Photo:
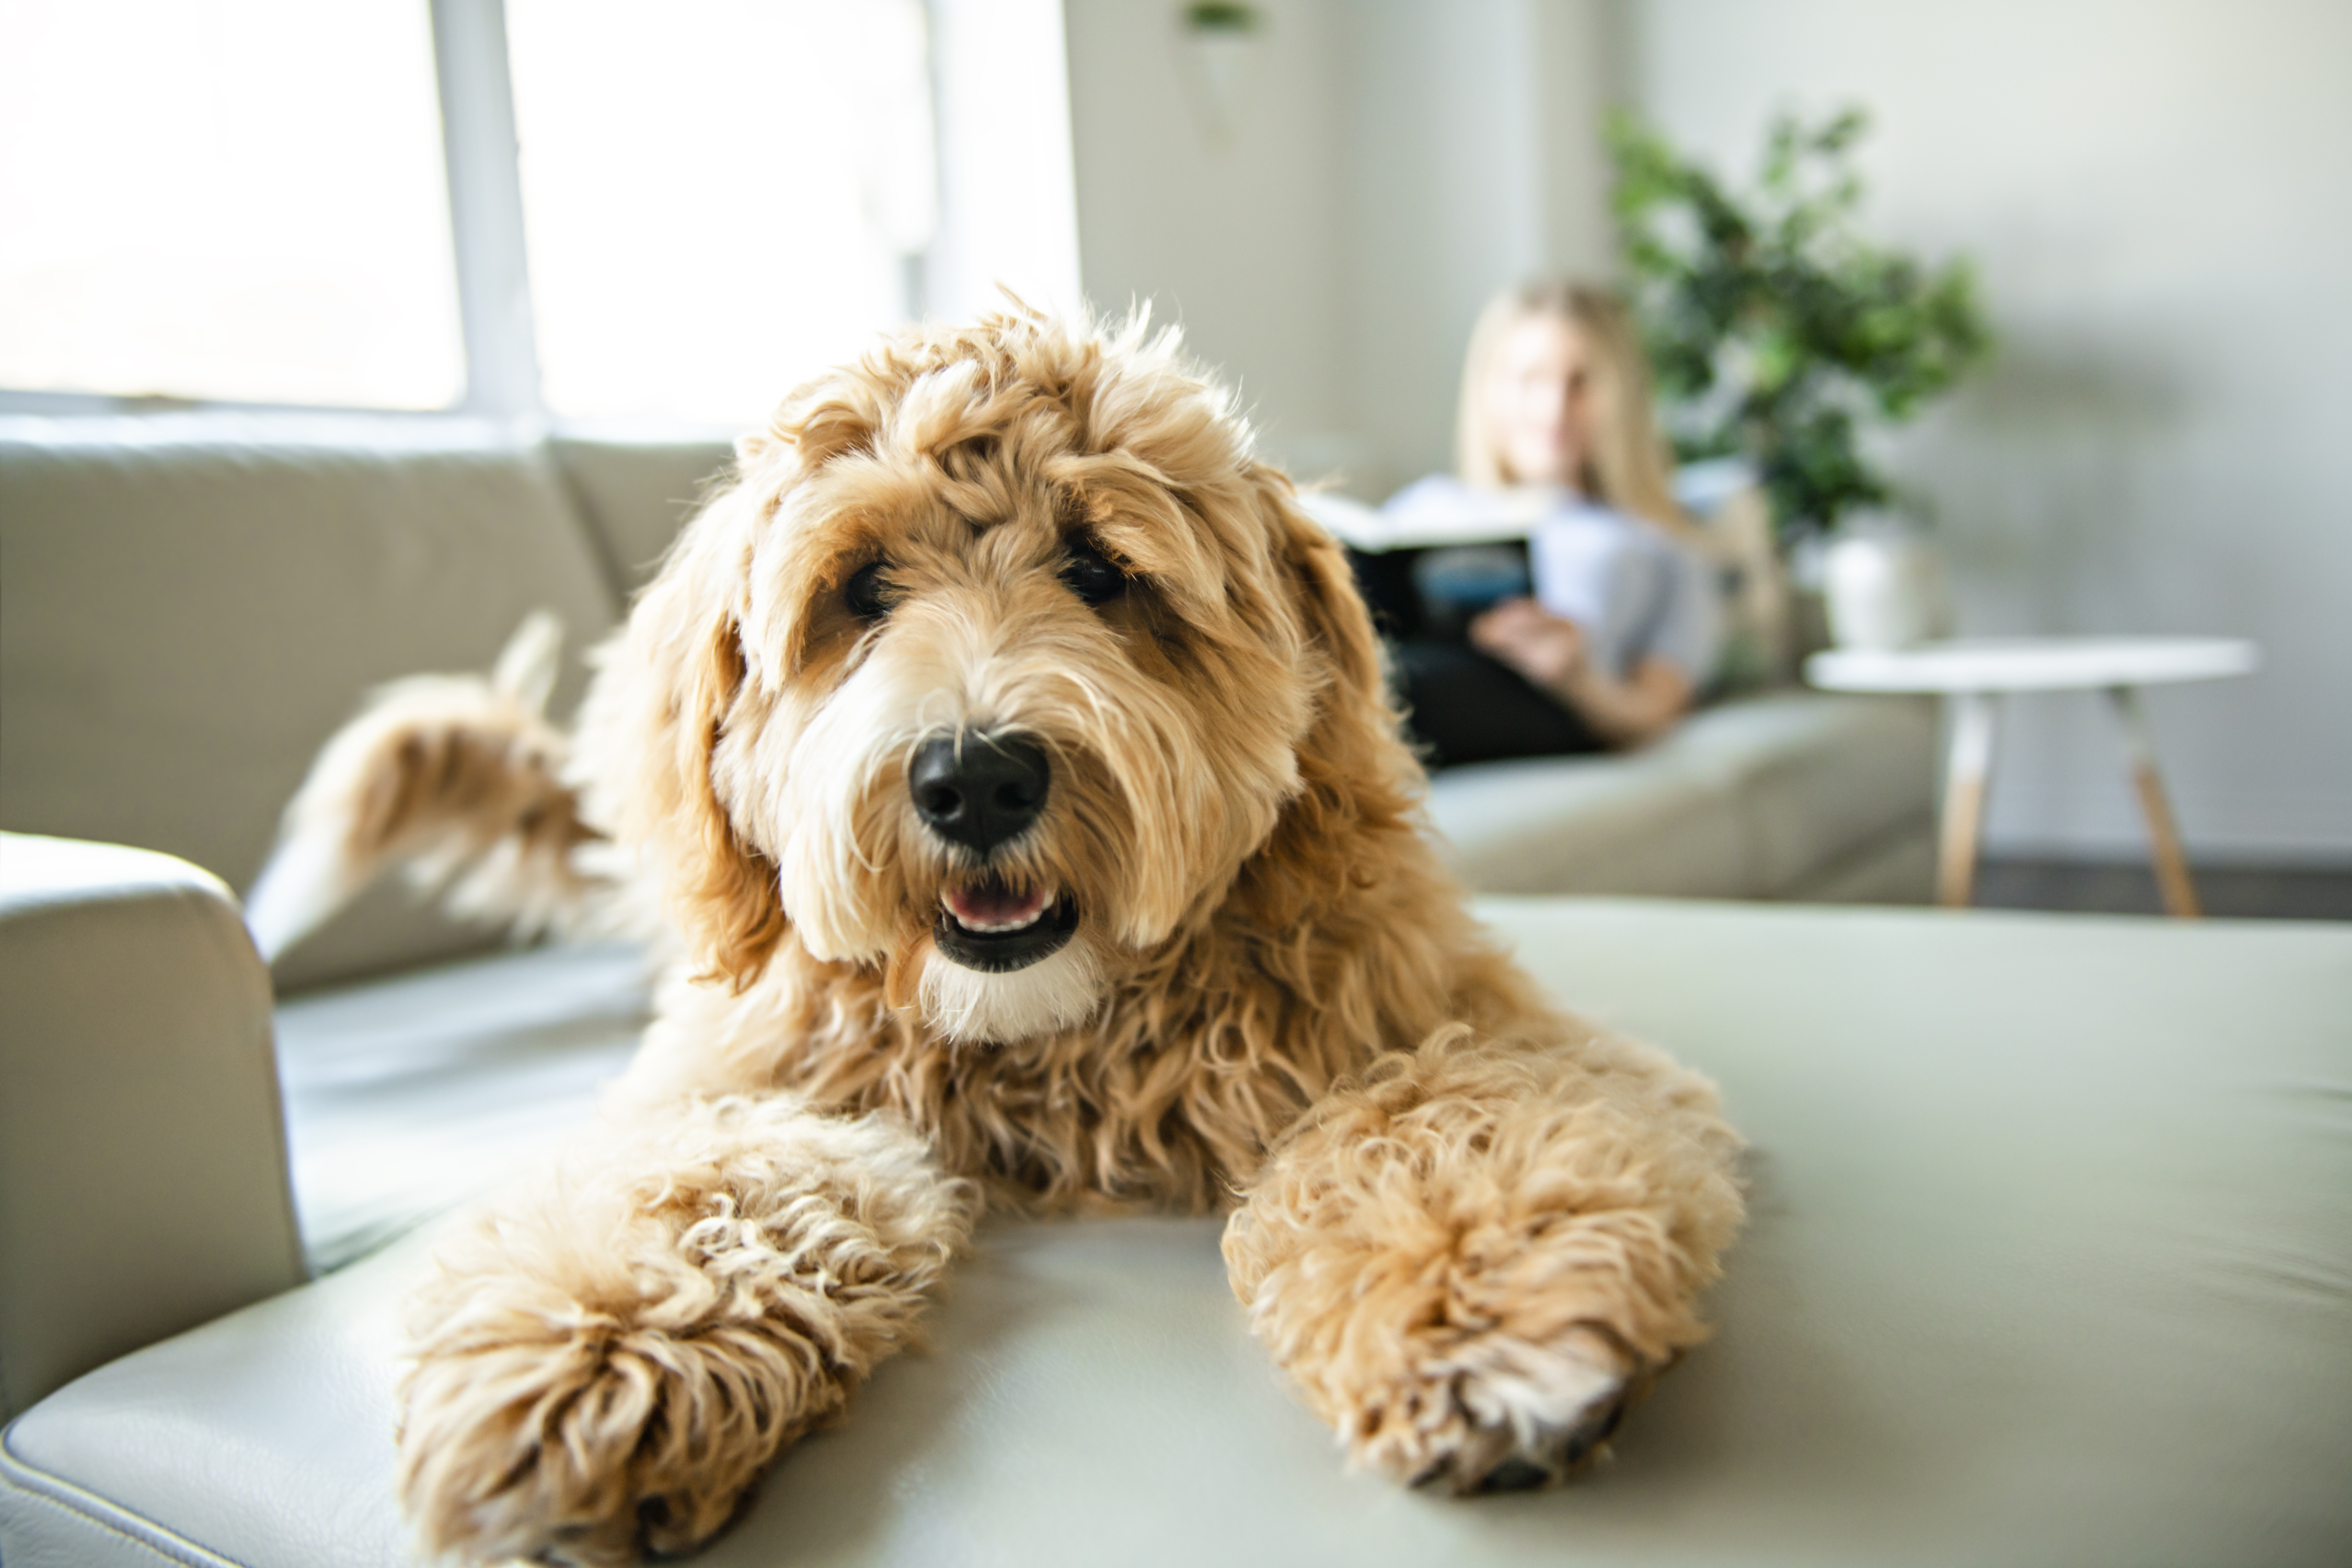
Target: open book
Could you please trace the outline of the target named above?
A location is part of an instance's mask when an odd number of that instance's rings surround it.
[[[1362,552],[1515,542],[1528,538],[1538,523],[1561,507],[1567,494],[1553,487],[1524,487],[1464,495],[1457,505],[1416,507],[1398,517],[1332,490],[1305,490],[1298,498],[1302,509],[1342,542]],[[1677,504],[1704,525],[1734,495],[1753,486],[1753,471],[1738,458],[1693,463],[1678,470],[1673,482]]]

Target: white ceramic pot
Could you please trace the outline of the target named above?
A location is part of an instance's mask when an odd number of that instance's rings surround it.
[[[1900,648],[1930,639],[1944,631],[1944,601],[1940,566],[1933,552],[1916,537],[1895,530],[1871,529],[1843,532],[1829,543],[1822,557],[1822,584],[1831,637],[1838,647],[1869,649]]]

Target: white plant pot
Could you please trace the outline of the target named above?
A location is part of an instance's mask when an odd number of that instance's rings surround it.
[[[1822,583],[1830,635],[1838,647],[1868,649],[1897,649],[1934,638],[1944,630],[1945,603],[1939,563],[1925,542],[1900,531],[1874,530],[1843,533],[1828,544],[1822,558]]]

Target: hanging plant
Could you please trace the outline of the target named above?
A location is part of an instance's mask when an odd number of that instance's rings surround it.
[[[1863,191],[1851,153],[1867,125],[1863,110],[1849,108],[1815,126],[1784,114],[1771,122],[1756,188],[1738,195],[1629,115],[1613,115],[1607,127],[1622,261],[1676,455],[1684,461],[1738,455],[1753,464],[1769,496],[1782,544],[1833,527],[1849,510],[1891,504],[1895,490],[1860,447],[1865,426],[1906,422],[1984,357],[1992,343],[1969,262],[1958,258],[1932,267],[1864,239],[1854,223]]]

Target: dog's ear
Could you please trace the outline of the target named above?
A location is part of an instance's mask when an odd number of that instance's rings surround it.
[[[1365,861],[1389,836],[1409,837],[1418,831],[1415,803],[1424,784],[1421,767],[1401,737],[1398,718],[1390,698],[1380,645],[1343,547],[1298,507],[1291,482],[1278,471],[1260,467],[1252,474],[1273,531],[1277,569],[1285,574],[1316,691],[1314,718],[1295,749],[1301,786],[1263,853],[1286,868],[1286,875],[1257,880],[1258,915],[1282,930],[1309,918],[1314,905],[1353,897]]]
[[[1344,712],[1350,720],[1387,728],[1389,707],[1379,642],[1341,544],[1298,507],[1294,485],[1280,470],[1257,463],[1251,471],[1264,507],[1276,527],[1278,555],[1291,580],[1294,602],[1307,636],[1328,666],[1329,682],[1324,700],[1327,712]]]
[[[592,787],[606,797],[604,814],[625,843],[650,859],[673,915],[703,975],[727,978],[739,992],[761,973],[788,929],[775,865],[736,829],[719,797],[712,773],[714,752],[746,700],[746,662],[740,634],[750,541],[761,511],[751,491],[741,489],[719,496],[690,524],[637,603],[590,700],[601,710],[582,727],[610,747],[595,763]]]

